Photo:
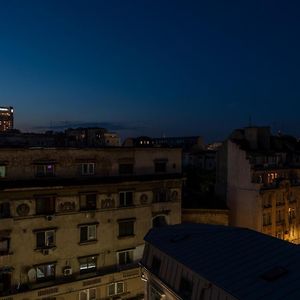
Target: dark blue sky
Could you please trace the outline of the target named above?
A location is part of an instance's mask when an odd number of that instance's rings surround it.
[[[55,128],[66,124],[71,126],[88,122],[103,123],[112,129],[121,130],[122,135],[203,135],[206,141],[225,138],[233,128],[248,125],[250,115],[254,125],[271,125],[273,129],[300,135],[299,113],[300,108],[300,6],[299,1],[228,0],[218,1],[131,0],[87,1],[48,0],[27,1],[2,0],[0,4],[0,105],[14,105],[16,127],[23,129],[42,129],[51,126]]]

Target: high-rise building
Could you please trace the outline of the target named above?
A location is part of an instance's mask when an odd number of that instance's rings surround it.
[[[13,129],[14,122],[13,115],[13,107],[10,106],[8,107],[1,106],[0,109],[0,132],[2,132]]]

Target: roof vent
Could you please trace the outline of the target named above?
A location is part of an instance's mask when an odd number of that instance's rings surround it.
[[[289,271],[285,268],[281,266],[277,266],[275,267],[274,267],[268,271],[262,274],[261,277],[263,279],[270,282],[274,281],[287,274],[288,272]]]

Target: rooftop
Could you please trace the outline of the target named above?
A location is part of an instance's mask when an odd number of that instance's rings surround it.
[[[205,278],[215,285],[221,288],[238,299],[300,299],[300,250],[299,246],[277,239],[249,229],[231,227],[218,225],[198,224],[179,224],[151,230],[145,237],[145,241],[151,244],[169,256],[181,263],[194,272]]]

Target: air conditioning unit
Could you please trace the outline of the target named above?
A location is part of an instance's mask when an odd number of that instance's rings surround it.
[[[48,255],[49,253],[49,249],[42,249],[42,251],[41,251],[43,255]]]
[[[72,268],[70,267],[65,267],[63,270],[63,274],[64,276],[68,276],[72,275]]]

